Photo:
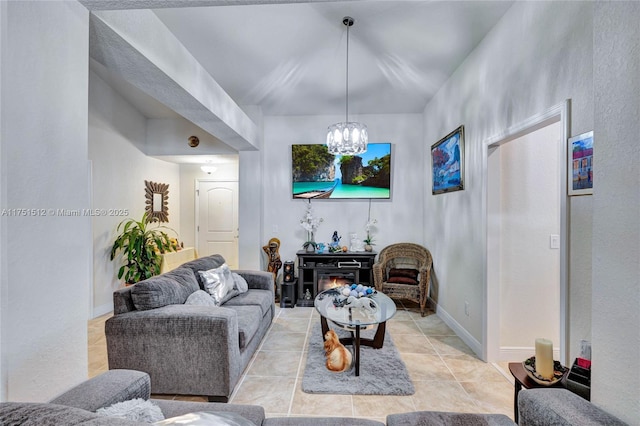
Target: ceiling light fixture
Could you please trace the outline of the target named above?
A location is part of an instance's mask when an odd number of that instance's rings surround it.
[[[363,153],[367,151],[368,135],[367,126],[361,123],[348,121],[348,94],[349,66],[349,29],[354,23],[354,19],[348,16],[343,18],[343,23],[347,28],[346,71],[346,115],[345,122],[339,122],[328,127],[327,140],[328,151],[332,154],[345,155],[354,155]]]
[[[215,173],[214,172],[218,169],[214,166],[201,166],[201,170],[206,173],[209,174]]]

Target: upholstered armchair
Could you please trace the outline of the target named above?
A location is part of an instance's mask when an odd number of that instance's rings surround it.
[[[376,290],[381,292],[394,299],[407,299],[420,304],[421,316],[425,316],[425,309],[431,281],[432,256],[426,248],[417,244],[409,243],[398,243],[387,246],[379,253],[377,262],[373,265],[374,282]]]

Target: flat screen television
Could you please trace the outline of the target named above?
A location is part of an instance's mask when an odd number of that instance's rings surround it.
[[[297,199],[389,199],[391,195],[391,143],[370,143],[365,153],[357,155],[334,155],[329,153],[326,145],[316,144],[292,144],[292,198]]]

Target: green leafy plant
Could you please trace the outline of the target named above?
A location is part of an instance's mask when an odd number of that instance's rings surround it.
[[[120,232],[115,241],[111,250],[110,258],[112,262],[120,254],[124,263],[118,271],[118,279],[124,278],[126,284],[132,284],[159,274],[160,270],[162,253],[173,251],[171,239],[162,229],[173,230],[164,226],[153,228],[149,227],[150,221],[146,211],[140,221],[129,219],[124,220],[117,226],[117,232]]]

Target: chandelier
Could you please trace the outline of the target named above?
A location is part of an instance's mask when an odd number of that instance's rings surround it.
[[[343,18],[343,24],[347,27],[346,72],[346,114],[345,121],[334,124],[328,127],[327,138],[327,144],[329,153],[336,155],[354,155],[363,153],[367,151],[368,135],[367,126],[361,123],[348,121],[348,98],[349,60],[349,29],[354,23],[354,19],[348,16]]]

